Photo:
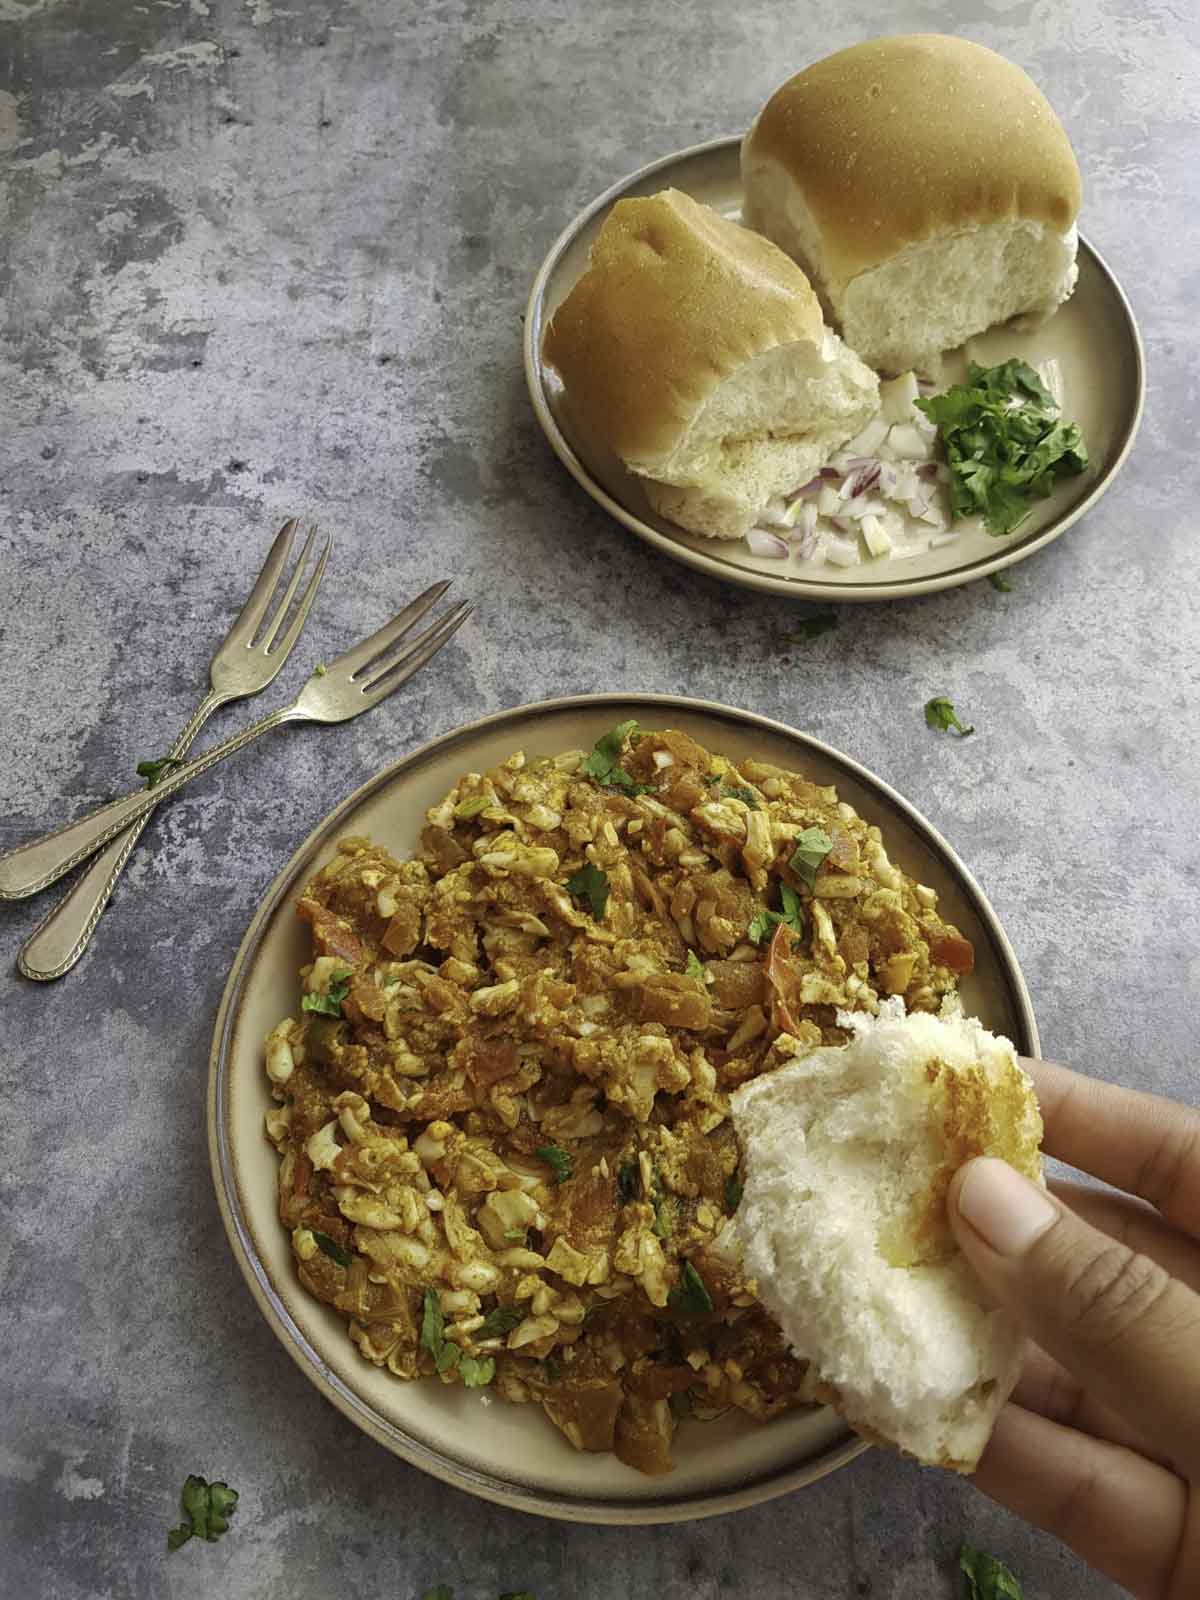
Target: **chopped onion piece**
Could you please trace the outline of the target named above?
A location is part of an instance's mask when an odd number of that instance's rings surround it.
[[[775,533],[759,527],[750,528],[746,536],[746,540],[751,552],[757,556],[770,559],[787,559],[790,552],[787,543]]]
[[[817,502],[819,514],[829,516],[836,514],[841,503],[839,491],[828,483],[822,490]]]
[[[860,554],[857,541],[829,536],[825,541],[825,554],[827,560],[841,567],[849,567],[860,564]]]
[[[824,482],[823,475],[819,474],[793,491],[788,498],[793,501],[819,492]]]
[[[881,410],[880,420],[895,424],[911,421],[914,414],[914,403],[919,393],[916,375],[910,371],[882,385],[880,390]]]
[[[936,549],[955,541],[959,536],[958,531],[944,531],[933,534],[929,540],[929,549]]]
[[[893,425],[890,429],[887,441],[890,449],[901,459],[919,461],[928,460],[929,452],[928,442],[913,422]]]
[[[810,500],[803,503],[795,525],[798,532],[802,539],[808,538],[816,534],[819,511],[815,501]]]
[[[848,454],[859,457],[874,457],[880,447],[886,438],[890,419],[885,420],[884,416],[880,415],[868,422],[859,434],[844,447]]]
[[[1064,386],[1061,366],[1057,359],[1051,358],[1036,364],[1035,370],[1043,383],[1051,394],[1056,404],[1061,412],[1064,396]]]
[[[892,548],[892,543],[879,517],[872,514],[864,517],[862,521],[862,532],[869,553],[874,557],[879,557],[888,553]]]

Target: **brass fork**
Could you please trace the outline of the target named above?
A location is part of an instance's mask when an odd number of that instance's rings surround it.
[[[258,579],[243,608],[210,664],[210,689],[170,749],[165,765],[179,764],[206,722],[217,709],[233,700],[257,694],[269,686],[284,665],[305,624],[331,552],[332,540],[327,537],[287,630],[279,636],[315,547],[317,528],[313,526],[281,598],[268,618],[267,612],[278,591],[292,550],[297,521],[290,518],[278,532]],[[19,952],[17,967],[25,976],[43,982],[64,975],[83,955],[130,856],[151,816],[149,809],[109,844],[63,899],[42,922]],[[162,795],[161,787],[155,786],[155,804]]]
[[[464,601],[415,636],[412,631],[450,587],[447,581],[433,585],[385,626],[326,667],[318,667],[290,706],[277,710],[163,778],[152,791],[140,790],[95,811],[79,821],[0,856],[0,899],[19,899],[40,891],[198,776],[269,731],[291,722],[341,723],[371,709],[407,681],[438,652],[468,617],[472,608]]]

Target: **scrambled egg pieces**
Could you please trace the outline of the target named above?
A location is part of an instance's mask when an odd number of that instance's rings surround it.
[[[734,1406],[761,1420],[812,1400],[805,1375],[719,1237],[741,1194],[727,1096],[739,1085],[816,1045],[842,1041],[838,1009],[876,1011],[881,995],[901,995],[909,1009],[934,1011],[972,961],[971,945],[937,916],[935,894],[890,863],[880,836],[829,788],[753,759],[736,767],[678,731],[640,733],[624,723],[593,750],[528,761],[519,753],[486,775],[467,774],[429,814],[418,853],[403,863],[364,838],[345,838],[296,906],[312,931],[315,959],[302,970],[302,1008],[268,1035],[265,1064],[276,1102],[266,1128],[280,1155],[279,1204],[305,1288],[343,1313],[360,1354],[402,1378],[433,1377],[539,1405],[577,1449],[608,1451],[647,1474],[669,1471],[671,1438],[681,1415],[709,1419]]]

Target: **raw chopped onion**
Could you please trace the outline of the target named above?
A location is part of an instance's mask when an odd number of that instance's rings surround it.
[[[788,544],[776,534],[765,529],[754,527],[746,535],[747,543],[752,553],[760,557],[771,559],[787,559],[790,552]]]
[[[829,536],[825,541],[826,559],[839,566],[849,567],[860,563],[860,554],[857,541]]]

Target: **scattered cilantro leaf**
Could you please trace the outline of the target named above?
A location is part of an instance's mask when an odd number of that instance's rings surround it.
[[[167,756],[156,760],[144,760],[137,763],[135,770],[137,775],[147,779],[146,788],[153,789],[166,775],[170,769],[183,766],[185,762],[180,758]]]
[[[966,383],[916,402],[917,407],[936,425],[950,470],[950,500],[954,518],[981,514],[990,533],[997,536],[1011,534],[1029,514],[1034,497],[1047,497],[1058,478],[1083,472],[1088,464],[1088,453],[1077,424],[1062,422],[1057,402],[1029,365],[1015,358],[988,369],[971,362]]]
[[[618,1171],[618,1191],[622,1204],[628,1204],[637,1198],[640,1186],[640,1170],[638,1161],[634,1160],[622,1164]]]
[[[319,1249],[342,1267],[347,1268],[352,1264],[353,1256],[348,1252],[329,1235],[317,1229],[310,1229],[312,1235]]]
[[[781,636],[783,643],[796,644],[808,641],[836,628],[838,624],[838,617],[834,612],[824,612],[800,621],[793,632]]]
[[[741,799],[752,811],[761,809],[759,798],[752,789],[746,786],[735,786],[721,785],[720,793],[723,797]]]
[[[963,738],[975,732],[974,726],[964,726],[958,717],[953,704],[947,697],[936,697],[926,702],[924,709],[925,721],[929,727],[943,731],[955,730]]]
[[[736,1211],[739,1205],[745,1188],[736,1172],[728,1177],[725,1184],[725,1199],[726,1205],[731,1214]]]
[[[184,1521],[167,1533],[167,1546],[169,1551],[176,1551],[193,1536],[214,1543],[229,1528],[229,1518],[233,1515],[239,1498],[238,1493],[222,1481],[207,1482],[202,1476],[189,1475],[183,1485],[180,1500]]]
[[[997,571],[989,574],[988,579],[991,586],[998,591],[1004,593],[1012,592],[1013,586],[1005,572]]]
[[[319,661],[314,668],[314,675],[318,677],[323,677],[327,675],[327,668],[324,662]]]
[[[811,888],[815,888],[817,872],[832,849],[833,841],[829,834],[819,827],[806,828],[797,838],[795,849],[789,861],[790,868]]]
[[[646,793],[651,786],[639,784],[619,764],[624,742],[628,736],[634,743],[638,734],[638,725],[635,718],[615,725],[611,731],[596,742],[591,753],[583,764],[583,772],[602,785],[621,788],[632,793]]]
[[[474,1337],[478,1340],[490,1339],[500,1337],[510,1331],[523,1320],[523,1313],[514,1306],[501,1305],[496,1307],[485,1316],[483,1324],[475,1332]]]
[[[441,1373],[456,1367],[461,1357],[461,1351],[458,1345],[444,1339],[444,1318],[438,1293],[432,1289],[426,1289],[424,1293],[420,1344],[433,1358],[437,1372]]]
[[[667,1201],[661,1193],[656,1192],[652,1198],[654,1217],[652,1225],[652,1231],[659,1239],[665,1239],[669,1237],[671,1230],[671,1221],[667,1209]]]
[[[690,1261],[684,1260],[681,1264],[679,1283],[670,1292],[668,1297],[670,1304],[685,1315],[699,1315],[712,1312],[714,1308],[712,1299],[702,1278]]]
[[[789,885],[780,884],[782,911],[765,909],[757,913],[748,926],[747,935],[751,942],[761,945],[776,925],[786,923],[798,936],[803,934],[803,909],[799,897]]]
[[[705,970],[704,965],[693,950],[688,949],[685,971],[688,976],[699,979],[701,983],[705,981]]]
[[[567,892],[576,900],[587,899],[595,921],[602,921],[610,891],[609,879],[605,873],[590,863],[586,864],[568,879],[566,885]]]
[[[1023,1600],[1022,1586],[1010,1569],[997,1559],[964,1543],[960,1552],[959,1565],[967,1580],[967,1600]]]
[[[350,969],[332,972],[326,993],[305,993],[301,1000],[301,1011],[314,1012],[341,1018],[342,1013],[342,1004],[349,992],[349,979],[352,974]]]
[[[460,802],[454,809],[454,816],[460,820],[469,820],[490,807],[494,803],[491,797],[486,795],[479,795]]]
[[[706,785],[711,787],[718,784],[720,780],[719,774],[713,773],[701,774],[701,781]]]
[[[572,1176],[573,1164],[571,1155],[557,1146],[539,1146],[535,1151],[536,1156],[552,1168],[558,1183],[562,1183]]]
[[[478,1358],[462,1355],[457,1365],[464,1386],[468,1388],[477,1388],[484,1387],[491,1383],[495,1375],[495,1362],[492,1357]]]

